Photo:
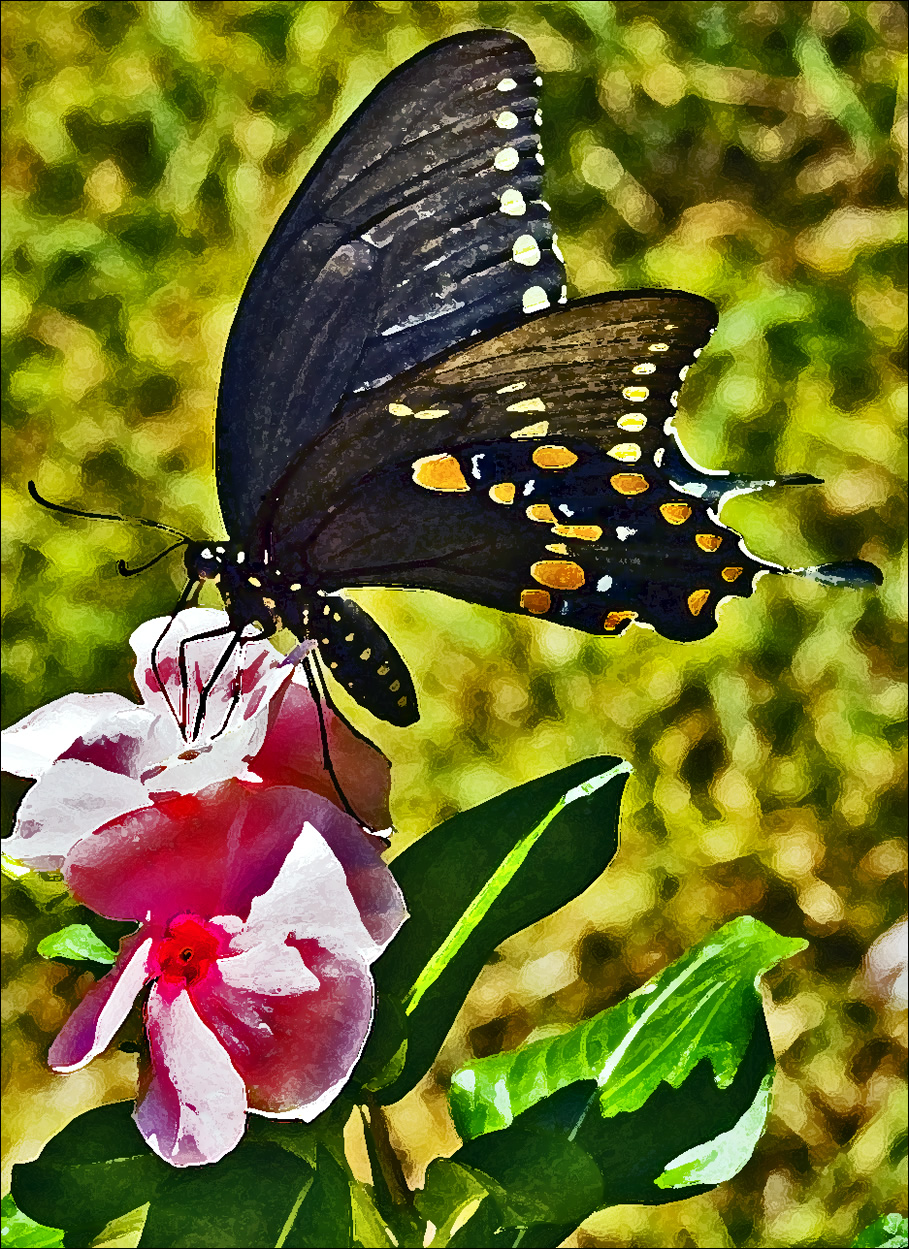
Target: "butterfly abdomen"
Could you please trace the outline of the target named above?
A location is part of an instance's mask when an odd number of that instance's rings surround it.
[[[337,594],[315,596],[308,604],[308,635],[318,643],[320,656],[334,679],[357,701],[367,706],[375,716],[399,727],[410,725],[419,718],[416,694],[406,665],[381,627],[352,600]]]

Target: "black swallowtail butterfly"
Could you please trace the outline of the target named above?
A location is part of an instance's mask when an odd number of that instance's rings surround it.
[[[728,595],[749,596],[757,574],[784,569],[752,557],[717,517],[724,494],[765,485],[698,468],[684,456],[671,427],[679,387],[716,326],[717,310],[707,299],[677,291],[649,290],[599,296],[568,304],[561,256],[541,190],[539,75],[529,47],[511,33],[485,29],[439,42],[386,78],[345,125],[298,189],[265,246],[247,285],[227,343],[215,426],[219,500],[231,542],[189,545],[186,564],[192,582],[217,577],[235,636],[252,622],[315,639],[335,679],[377,717],[404,726],[418,718],[416,698],[407,668],[380,626],[340,590],[352,586],[423,587],[510,612],[520,612],[606,636],[619,636],[633,620],[678,641],[703,638],[716,628],[716,609]],[[801,571],[822,580],[857,583],[880,580],[873,566],[855,562]]]

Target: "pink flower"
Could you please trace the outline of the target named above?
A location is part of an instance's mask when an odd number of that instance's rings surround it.
[[[215,1162],[238,1144],[248,1111],[272,1117],[312,1120],[331,1102],[349,1078],[368,1034],[374,1006],[371,964],[407,917],[398,885],[359,825],[326,798],[292,787],[254,785],[233,780],[130,812],[80,840],[68,856],[63,873],[77,899],[109,918],[141,921],[137,932],[123,941],[116,965],[84,998],[51,1047],[49,1062],[59,1072],[78,1070],[108,1045],[143,988],[151,982],[144,1011],[150,1057],[141,1072],[135,1119],[150,1148],[176,1167]]]
[[[191,640],[185,649],[187,678],[186,707],[178,653],[182,641],[227,626],[226,613],[204,609],[180,611],[158,648],[157,675],[151,664],[151,650],[169,622],[164,618],[147,621],[129,639],[136,656],[135,679],[142,701],[141,706],[115,693],[67,695],[32,713],[3,733],[3,770],[36,780],[20,806],[13,835],[2,844],[7,855],[39,870],[58,870],[77,841],[109,821],[178,793],[191,793],[228,778],[300,785],[337,803],[341,800],[324,765],[318,711],[295,660],[310,647],[306,643],[285,660],[268,642],[246,641],[233,655],[211,689],[197,733],[193,737],[202,688],[228,646],[228,635]],[[388,765],[384,757],[326,709],[323,713],[334,769],[355,812],[374,827],[387,825]],[[177,720],[182,717],[188,726],[183,733]]]

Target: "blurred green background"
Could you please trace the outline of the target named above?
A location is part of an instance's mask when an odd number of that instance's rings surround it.
[[[862,556],[885,569],[881,591],[843,592],[790,578],[763,578],[752,600],[730,603],[714,636],[687,647],[635,629],[613,642],[425,594],[362,592],[415,671],[424,716],[405,732],[350,714],[392,757],[399,846],[447,815],[566,762],[605,751],[631,759],[619,858],[597,885],[558,915],[509,941],[483,972],[431,1076],[391,1113],[410,1175],[457,1144],[445,1112],[445,1083],[457,1064],[563,1028],[619,999],[712,929],[743,912],[812,944],[768,978],[767,1009],[779,1066],[769,1131],[740,1177],[711,1194],[657,1209],[621,1208],[593,1217],[570,1243],[613,1246],[844,1245],[880,1212],[905,1208],[905,1018],[874,943],[905,912],[903,436],[905,385],[906,7],[895,2],[503,3],[7,2],[4,6],[4,489],[5,616],[4,724],[69,690],[130,690],[129,630],[171,607],[182,579],[178,555],[131,582],[115,575],[118,557],[140,562],[159,548],[149,531],[51,517],[28,499],[27,478],[60,502],[153,517],[203,537],[221,533],[211,461],[214,403],[222,348],[246,275],[283,205],[335,128],[388,71],[435,39],[476,26],[505,26],[528,39],[543,70],[548,193],[575,295],[646,285],[696,290],[720,305],[720,329],[686,384],[678,423],[687,448],[703,464],[754,473],[813,471],[825,486],[736,499],[723,513],[759,555],[795,565]],[[37,940],[74,916],[61,884],[34,874],[5,884],[5,1165],[34,1156],[48,1137],[84,1108],[131,1095],[136,1059],[117,1052],[68,1077],[50,1076],[45,1050],[93,973],[38,959]],[[6,780],[5,828],[26,786]]]

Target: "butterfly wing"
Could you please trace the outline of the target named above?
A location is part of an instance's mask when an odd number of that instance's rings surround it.
[[[291,201],[258,260],[246,288],[227,344],[218,403],[216,449],[220,502],[231,535],[244,538],[265,497],[295,455],[323,432],[344,397],[369,389],[489,328],[518,322],[531,311],[553,305],[560,297],[565,274],[554,250],[547,206],[540,200],[539,79],[532,55],[524,42],[507,32],[477,31],[438,43],[384,80],[330,144]]]
[[[717,321],[714,307],[700,298],[672,292],[640,292],[579,303],[468,347],[374,392],[346,412],[284,483],[280,504],[271,517],[270,539],[278,561],[302,560],[315,583],[327,586],[382,585],[430,588],[506,611],[524,612],[595,633],[619,634],[635,619],[678,641],[704,637],[716,627],[716,608],[726,596],[750,594],[754,575],[767,567],[746,553],[708,505],[721,491],[720,476],[692,466],[679,450],[670,425],[678,389]]]

